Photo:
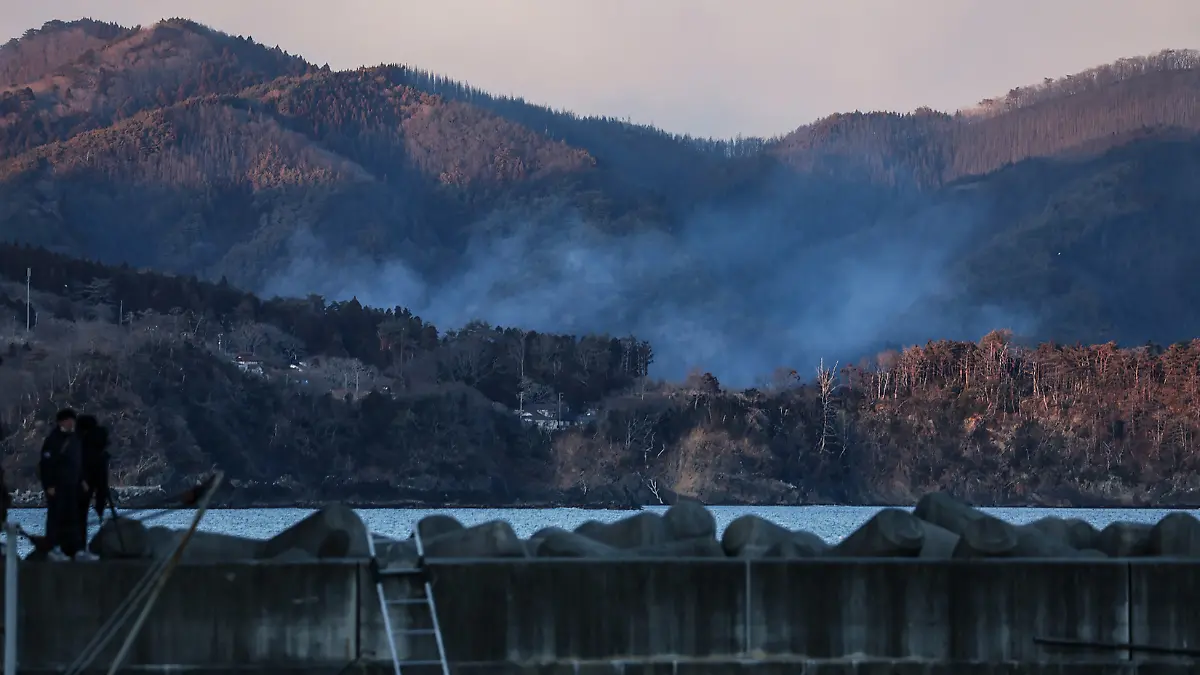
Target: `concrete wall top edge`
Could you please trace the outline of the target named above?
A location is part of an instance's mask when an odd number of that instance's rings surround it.
[[[758,559],[695,557],[652,557],[632,556],[628,558],[438,558],[426,559],[426,565],[431,567],[472,565],[491,566],[518,565],[535,566],[588,565],[660,565],[751,566],[756,567],[773,566],[822,567],[843,565],[952,567],[1055,566],[1086,568],[1125,566],[1144,568],[1168,566],[1177,567],[1200,567],[1200,559],[1170,558],[1075,559],[1029,558],[953,560],[935,560],[915,558],[830,557],[803,559]],[[179,562],[179,568],[240,567],[303,568],[338,567],[354,567],[369,564],[369,558],[347,558],[304,561],[234,560],[223,562]],[[106,566],[147,567],[154,561],[140,560],[106,560],[90,564]]]
[[[426,566],[499,565],[528,565],[549,566],[572,565],[682,565],[774,566],[819,567],[843,565],[870,565],[948,567],[990,567],[1023,566],[1041,567],[1049,565],[1084,568],[1126,566],[1155,566],[1164,564],[1200,566],[1200,559],[1138,558],[1115,559],[1025,558],[954,560],[937,560],[913,558],[831,557],[803,559],[761,559],[694,557],[654,557],[632,556],[628,558],[431,558],[425,560]]]
[[[281,561],[246,559],[219,562],[203,561],[179,561],[177,568],[252,567],[291,568],[316,568],[339,567],[352,568],[369,564],[370,558],[348,558],[346,559],[326,559],[299,561]],[[148,559],[108,559],[85,564],[90,565],[147,568],[153,565],[156,561]],[[41,561],[27,563],[23,562],[22,565],[61,565],[61,563],[53,563]]]

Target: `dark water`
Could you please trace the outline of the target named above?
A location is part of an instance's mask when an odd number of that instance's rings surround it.
[[[527,536],[544,527],[555,526],[571,529],[588,520],[612,521],[631,515],[630,511],[608,511],[573,509],[360,509],[359,513],[370,529],[381,534],[399,538],[407,537],[418,520],[432,513],[448,513],[468,525],[496,519],[508,520],[520,536]],[[710,506],[720,530],[737,517],[748,513],[758,515],[788,528],[809,530],[831,542],[838,542],[880,509],[873,507],[811,506],[803,507]],[[208,510],[200,526],[201,530],[258,538],[269,538],[312,512],[308,509]],[[1099,529],[1116,520],[1155,522],[1171,511],[1163,509],[1061,509],[1039,508],[991,508],[984,511],[1014,523],[1025,523],[1047,516],[1083,518]],[[189,525],[195,513],[190,509],[168,512],[130,512],[133,517],[149,518],[148,524],[182,528]],[[14,509],[9,516],[31,533],[40,533],[44,528],[45,509]],[[665,510],[665,507],[651,507],[651,510]],[[22,554],[29,545],[23,541]]]

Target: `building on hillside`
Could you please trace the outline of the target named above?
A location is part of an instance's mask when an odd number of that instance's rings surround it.
[[[260,376],[264,376],[264,372],[262,362],[255,355],[248,353],[240,353],[235,356],[234,361],[238,368],[242,371],[249,374]]]
[[[535,403],[523,405],[523,409],[512,411],[520,418],[523,423],[533,425],[545,430],[557,430],[591,422],[596,418],[596,410],[590,410],[581,415],[573,413],[565,404],[557,403]]]

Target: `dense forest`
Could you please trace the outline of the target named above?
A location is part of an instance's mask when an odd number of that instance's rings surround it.
[[[37,443],[59,407],[68,405],[99,414],[115,432],[114,471],[118,485],[178,487],[219,466],[235,486],[226,503],[310,503],[334,498],[361,502],[562,503],[654,503],[678,492],[717,502],[813,503],[905,503],[927,489],[947,488],[975,501],[997,503],[1089,504],[1195,503],[1200,497],[1200,341],[1163,347],[1022,345],[1007,331],[994,331],[976,343],[944,341],[880,354],[853,367],[821,366],[811,375],[782,370],[753,390],[726,390],[713,374],[697,372],[677,384],[647,378],[652,346],[633,337],[550,335],[478,324],[443,332],[400,307],[385,311],[321,299],[262,301],[224,284],[111,267],[9,244],[0,248],[0,276],[23,281],[26,264],[36,267],[27,333],[23,283],[0,284],[5,318],[0,411],[6,467],[17,490],[32,490]],[[544,410],[549,426],[521,413]]]
[[[0,426],[8,473],[22,490],[33,486],[31,449],[57,406],[68,404],[104,415],[117,434],[119,480],[126,485],[179,485],[218,465],[228,471],[243,502],[442,500],[485,502],[648,502],[678,491],[715,501],[900,501],[937,486],[996,503],[1141,503],[1195,499],[1193,380],[1200,333],[1200,257],[1191,241],[1200,209],[1200,53],[1169,50],[1026,86],[962,111],[836,113],[777,138],[697,139],[611,118],[587,118],[487,92],[400,63],[341,72],[183,19],[141,28],[91,21],[51,22],[0,47],[0,239],[3,351]],[[32,304],[25,305],[25,270],[31,269]]]

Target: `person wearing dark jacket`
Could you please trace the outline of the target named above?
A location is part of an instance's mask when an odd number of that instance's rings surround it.
[[[56,417],[57,425],[43,443],[39,466],[39,475],[47,501],[46,544],[50,549],[48,555],[51,560],[66,560],[84,548],[79,539],[80,529],[75,523],[78,511],[77,504],[83,483],[82,468],[82,450],[75,431],[76,413],[68,408],[59,411]]]
[[[89,507],[93,507],[97,515],[102,519],[110,498],[108,473],[109,469],[108,436],[108,429],[100,425],[94,415],[83,414],[79,416],[76,423],[76,434],[80,437],[82,476],[83,481],[77,507],[78,511],[76,523],[82,530],[82,535],[86,541],[88,513]]]

